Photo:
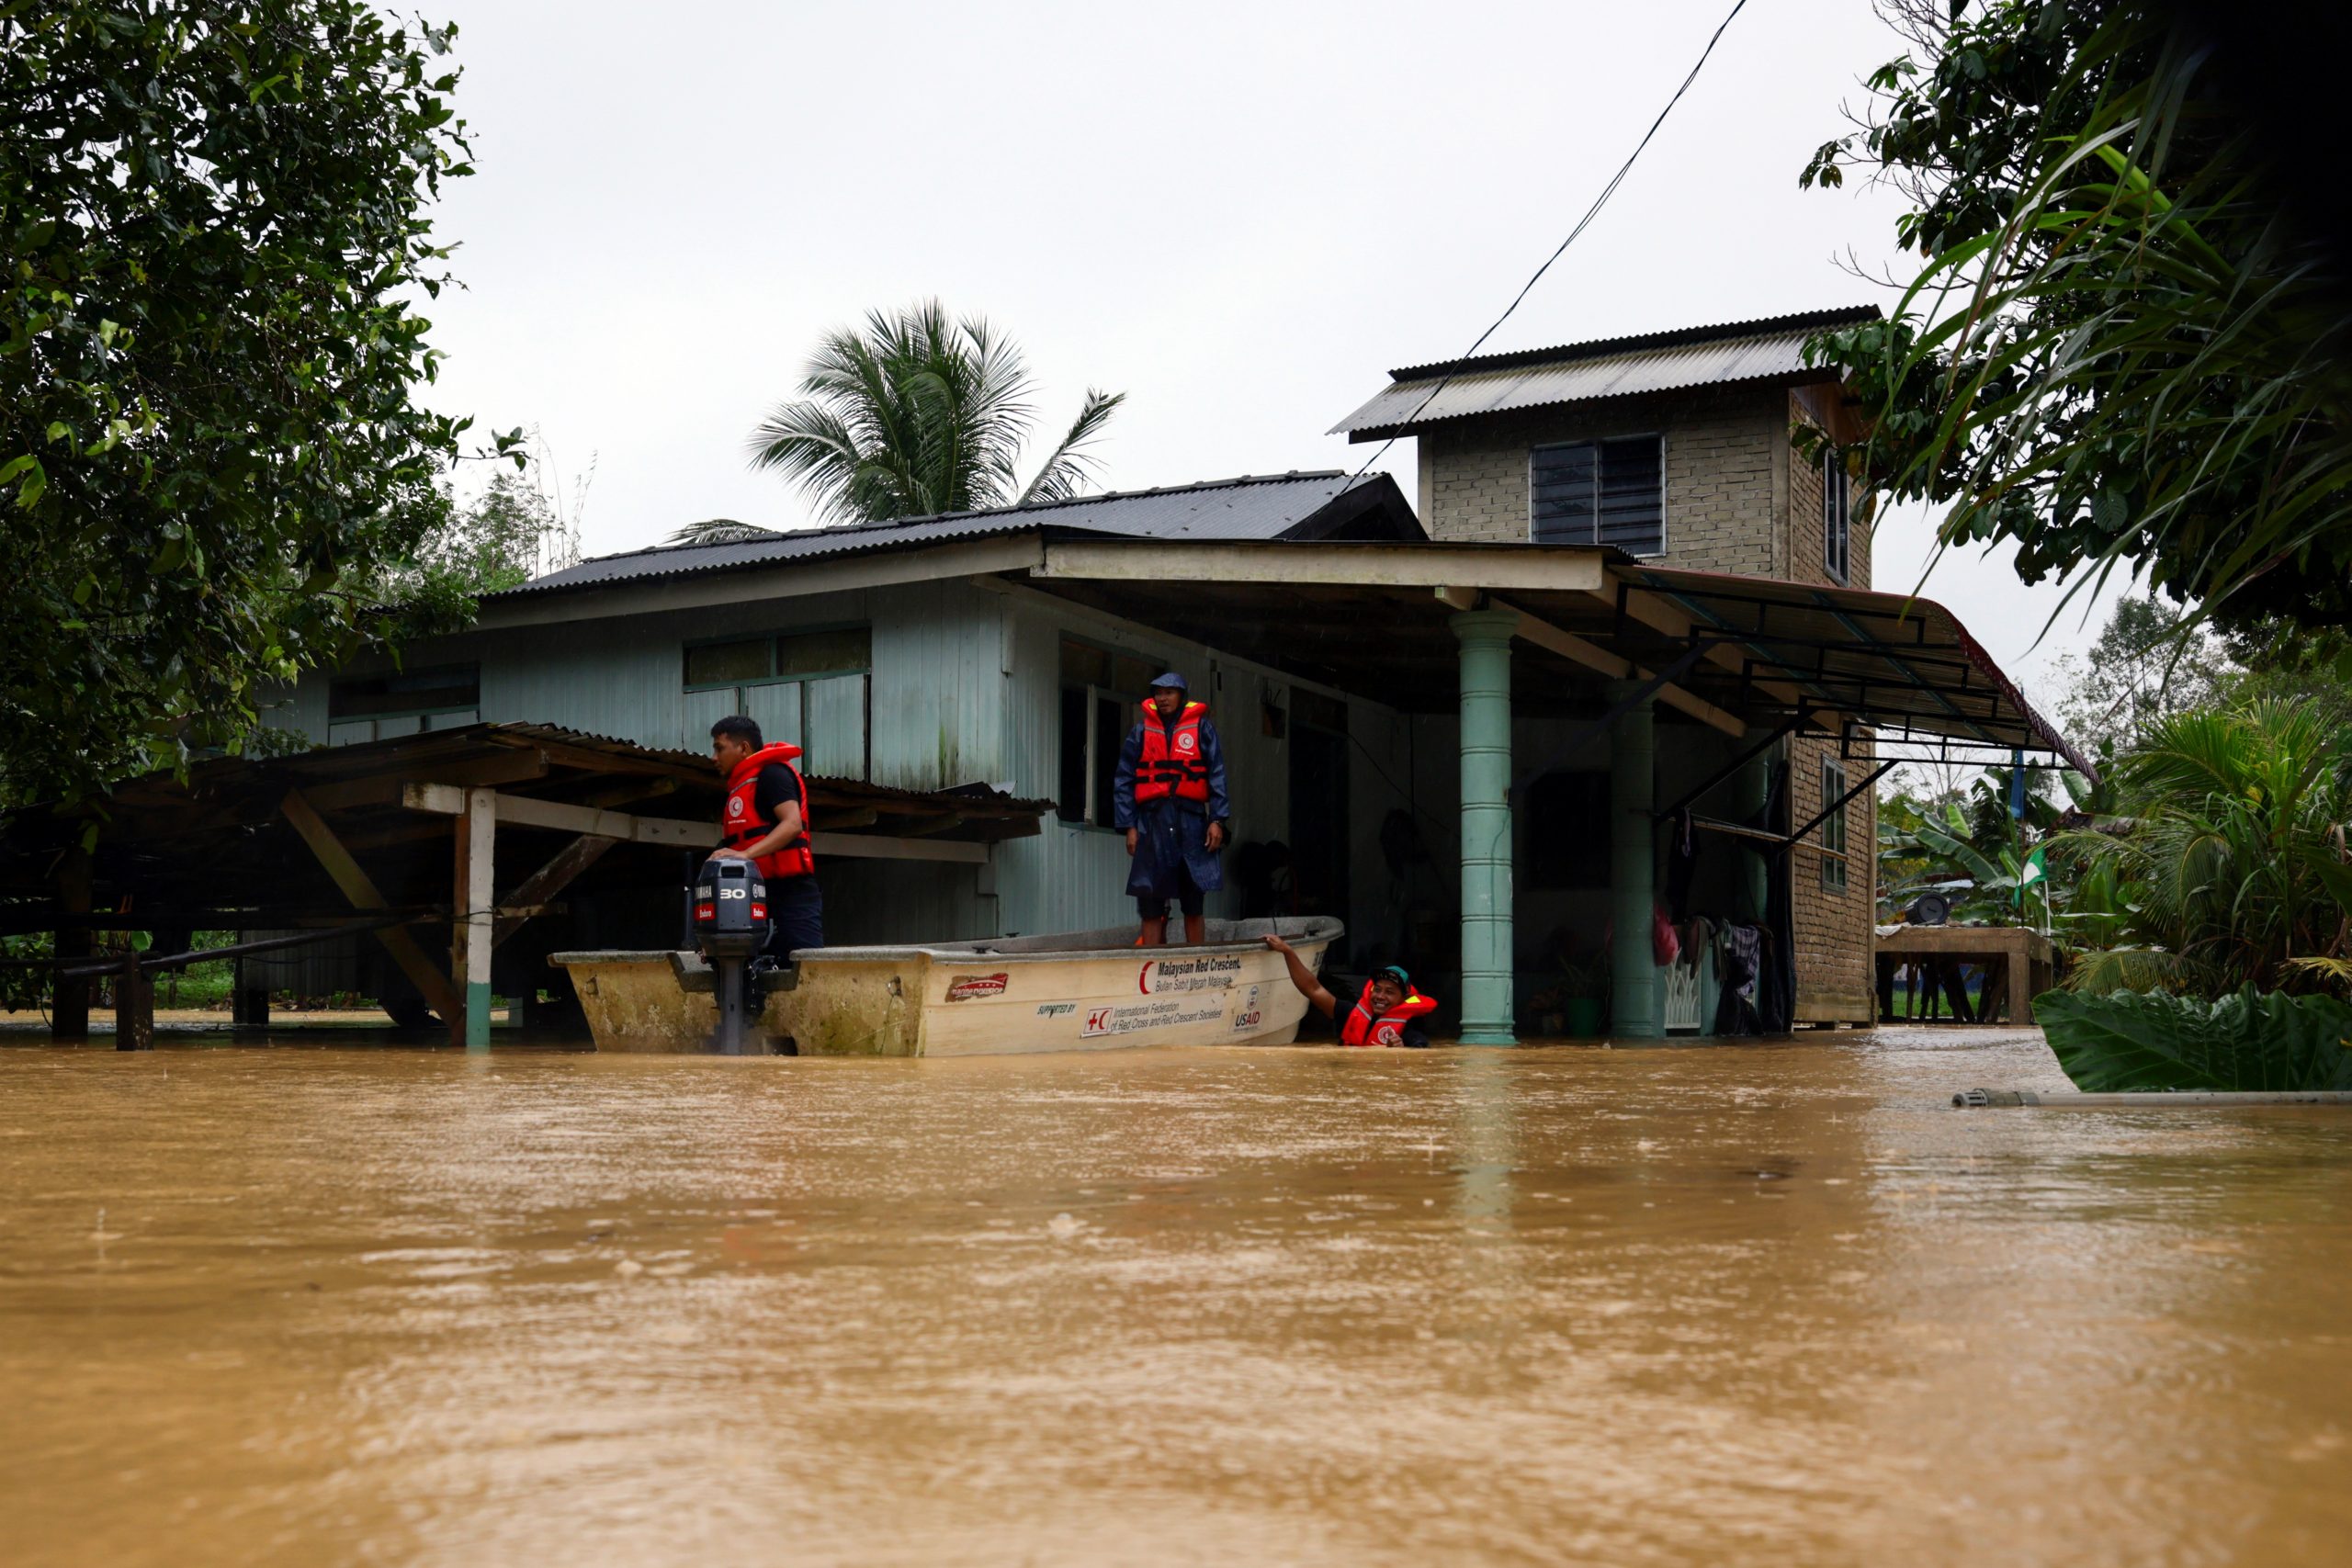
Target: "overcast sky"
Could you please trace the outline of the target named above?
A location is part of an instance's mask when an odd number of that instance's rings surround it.
[[[436,219],[467,288],[435,304],[434,343],[449,355],[435,401],[494,427],[537,425],[564,473],[596,466],[583,516],[589,554],[652,544],[684,522],[721,515],[777,528],[811,521],[804,498],[744,464],[746,433],[794,388],[817,336],[867,311],[935,296],[955,311],[982,313],[1021,343],[1040,382],[1041,427],[1059,433],[1090,384],[1130,394],[1098,450],[1107,489],[1356,464],[1370,452],[1323,432],[1384,383],[1387,368],[1463,353],[1589,205],[1695,60],[1729,1],[1527,5],[827,5],[449,0],[479,175],[450,186]],[[1751,0],[1614,200],[1487,347],[1489,352],[1877,300],[1886,292],[1839,269],[1849,250],[1871,271],[1894,264],[1892,193],[1799,191],[1795,177],[1865,73],[1899,47],[1864,0]],[[2042,698],[2051,655],[2087,640],[2075,613],[2030,656],[2055,595],[2020,588],[2004,561],[1950,558],[1928,584]],[[1882,525],[1875,586],[1913,587],[1930,540],[1921,517]],[[1413,494],[1410,441],[1382,464]]]

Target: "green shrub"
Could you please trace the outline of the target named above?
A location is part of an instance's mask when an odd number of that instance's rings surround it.
[[[2033,1004],[2051,1047],[2075,1088],[2087,1092],[2161,1090],[2352,1091],[2352,1006],[2329,997],[2259,994],[2249,988],[2211,1002],[2182,997],[2118,991],[2102,997],[2059,989],[2038,997]]]

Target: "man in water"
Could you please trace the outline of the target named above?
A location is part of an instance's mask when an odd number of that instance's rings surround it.
[[[1182,911],[1186,942],[1197,946],[1204,941],[1204,894],[1221,888],[1220,852],[1230,810],[1220,739],[1204,704],[1188,701],[1184,676],[1170,671],[1155,679],[1150,695],[1122,748],[1114,784],[1114,826],[1124,830],[1132,864],[1126,890],[1136,897],[1141,924],[1138,946],[1166,942],[1168,901],[1177,899]]]
[[[1340,1023],[1340,1043],[1345,1046],[1427,1048],[1431,1042],[1416,1021],[1435,1010],[1438,1004],[1416,992],[1405,969],[1391,964],[1379,970],[1367,981],[1357,1002]],[[1284,956],[1292,983],[1315,1009],[1329,1017],[1339,1018],[1338,998],[1318,982],[1292,947],[1278,935],[1269,934],[1264,939],[1268,947]]]

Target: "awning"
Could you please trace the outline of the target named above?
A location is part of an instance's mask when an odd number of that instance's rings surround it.
[[[1976,761],[1997,761],[2001,751],[2050,752],[2093,779],[2097,771],[2025,697],[1951,611],[1936,601],[1897,594],[1659,568],[1639,563],[1612,566],[1612,576],[1631,592],[1646,591],[1689,616],[1694,633],[1728,637],[1747,678],[1776,679],[1796,688],[1823,709],[1847,712],[1875,728],[1880,745],[1926,745]]]
[[[1513,660],[1514,706],[1523,714],[1570,716],[1600,711],[1603,679],[1652,684],[1665,717],[1693,719],[1730,735],[1791,726],[1870,739],[1878,756],[2002,763],[2015,752],[2059,759],[2089,775],[2094,769],[2025,699],[1948,608],[1922,598],[1656,567],[1612,550],[1537,545],[1275,543],[1208,547],[1141,541],[1047,542],[1040,566],[1007,575],[1046,592],[1411,712],[1452,712],[1457,699],[1456,642],[1447,623],[1461,609],[1506,609],[1521,615],[1521,656]]]

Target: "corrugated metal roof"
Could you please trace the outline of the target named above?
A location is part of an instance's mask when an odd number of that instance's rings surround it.
[[[1515,410],[1723,384],[1826,378],[1826,373],[1803,364],[1802,346],[1818,330],[1879,319],[1873,306],[1693,328],[1393,370],[1394,383],[1331,429],[1357,440],[1377,439],[1442,421]]]
[[[1337,469],[1236,478],[1025,506],[808,529],[720,545],[660,547],[592,558],[488,598],[492,600],[557,590],[697,573],[1012,534],[1040,527],[1126,537],[1177,539],[1257,540],[1291,536],[1343,494],[1390,480],[1377,474],[1350,478]]]
[[[1801,686],[1827,707],[1850,711],[1878,726],[1884,739],[1942,736],[1991,747],[2052,751],[2094,781],[2098,770],[2029,700],[1951,610],[1936,601],[1897,593],[1663,568],[1631,560],[1612,567],[1615,575],[1665,595],[1706,630],[1732,637],[1757,672]]]

